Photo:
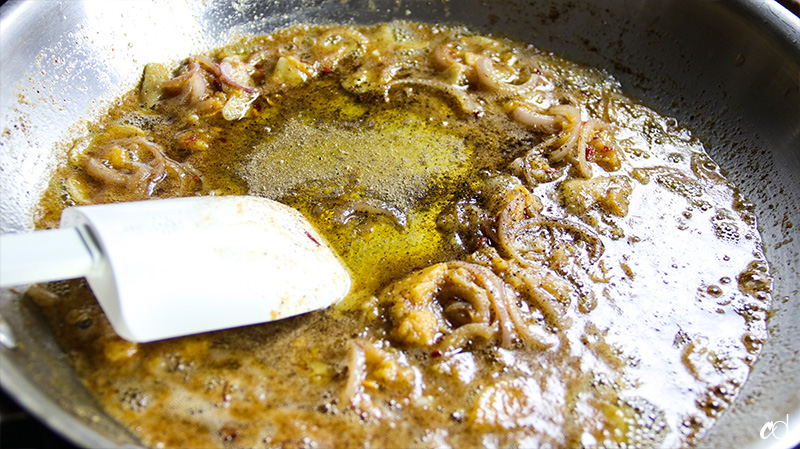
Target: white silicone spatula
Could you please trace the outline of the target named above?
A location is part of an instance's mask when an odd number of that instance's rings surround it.
[[[85,277],[114,329],[122,337],[133,342],[144,342],[276,320],[327,307],[341,299],[350,291],[351,279],[346,268],[317,232],[298,211],[277,202],[250,196],[180,198],[73,207],[63,210],[60,229],[0,235],[0,285],[5,287],[47,281]]]

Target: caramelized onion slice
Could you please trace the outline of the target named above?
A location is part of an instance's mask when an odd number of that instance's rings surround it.
[[[523,96],[535,90],[541,83],[539,74],[531,73],[529,78],[523,84],[514,84],[498,70],[494,66],[494,61],[490,58],[484,57],[479,59],[475,63],[475,67],[478,83],[483,87],[493,92],[508,95]]]

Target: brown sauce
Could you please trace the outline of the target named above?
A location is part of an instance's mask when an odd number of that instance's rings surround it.
[[[116,337],[83,280],[32,287],[28,296],[40,305],[73,366],[107,411],[151,447],[241,447],[322,448],[345,447],[690,447],[734,400],[765,340],[770,281],[751,209],[688,130],[625,97],[614,79],[520,43],[441,26],[396,22],[368,27],[297,27],[243,40],[208,55],[189,58],[175,69],[149,64],[141,86],[75,147],[43,199],[40,227],[56,226],[60,210],[69,205],[191,195],[255,194],[281,200],[304,212],[332,244],[352,272],[355,284],[350,296],[333,309],[272,323],[140,345]]]

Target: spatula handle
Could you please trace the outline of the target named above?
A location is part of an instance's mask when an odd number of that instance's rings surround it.
[[[0,287],[8,287],[40,282],[78,278],[90,273],[98,256],[97,250],[87,233],[80,228],[62,228],[24,233],[0,235]]]

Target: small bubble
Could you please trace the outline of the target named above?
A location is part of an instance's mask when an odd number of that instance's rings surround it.
[[[681,162],[684,158],[682,154],[676,153],[671,153],[667,155],[668,162],[677,163]]]
[[[763,339],[755,336],[750,333],[746,333],[742,338],[742,341],[746,347],[749,352],[758,352],[763,344]]]
[[[674,130],[678,125],[678,121],[674,118],[668,118],[665,123],[668,128]]]

